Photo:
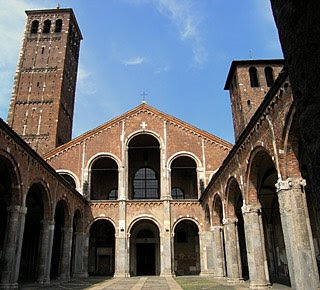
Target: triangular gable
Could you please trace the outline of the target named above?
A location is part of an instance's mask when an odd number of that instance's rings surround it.
[[[222,139],[196,127],[189,124],[177,118],[160,111],[157,109],[145,103],[143,103],[138,106],[129,111],[128,111],[93,129],[86,132],[66,143],[45,154],[43,157],[44,159],[48,159],[59,153],[77,145],[81,143],[102,131],[110,127],[111,127],[125,119],[142,111],[148,111],[174,124],[184,128],[206,139],[230,150],[234,146],[230,143]]]

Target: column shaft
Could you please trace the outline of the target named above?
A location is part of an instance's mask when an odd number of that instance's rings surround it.
[[[212,227],[213,247],[213,269],[214,277],[218,278],[225,277],[225,263],[224,259],[223,238],[222,232],[224,227],[220,226],[214,226]]]
[[[70,277],[70,270],[71,254],[72,236],[72,232],[73,232],[72,228],[64,228],[62,229],[63,233],[63,243],[61,259],[61,265],[60,269],[61,269],[59,278],[62,280],[68,280]]]
[[[285,181],[279,180],[276,185],[279,201],[279,207],[287,257],[291,284],[293,289],[317,289],[319,286],[319,278],[317,266],[315,258],[314,248],[309,218],[304,190],[305,182],[302,178],[289,178]]]
[[[261,214],[260,206],[244,205],[242,208],[242,213],[243,213],[245,233],[247,253],[248,264],[249,268],[250,282],[250,288],[262,288],[270,286],[269,277],[266,257],[265,248],[265,244],[264,240],[263,227],[260,212]]]

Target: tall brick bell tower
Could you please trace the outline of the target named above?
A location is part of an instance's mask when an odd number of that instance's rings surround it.
[[[43,154],[71,140],[76,83],[80,43],[82,36],[72,9],[58,9],[38,10],[26,11],[27,17],[26,25],[16,73],[14,80],[14,86],[8,116],[8,123],[38,154]]]

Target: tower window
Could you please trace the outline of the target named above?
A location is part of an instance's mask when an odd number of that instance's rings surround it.
[[[41,54],[44,54],[44,51],[45,47],[42,47],[41,52]]]
[[[270,87],[274,84],[273,69],[270,67],[266,67],[264,71],[265,71],[265,75],[267,86]]]
[[[55,32],[58,33],[62,31],[62,20],[61,19],[57,19],[55,23]]]
[[[51,24],[51,20],[45,20],[44,23],[43,29],[43,33],[49,33],[50,31]]]
[[[258,87],[260,86],[259,83],[257,69],[254,67],[250,67],[249,69],[250,81],[251,87]]]
[[[31,27],[30,33],[32,34],[36,34],[38,32],[39,22],[38,20],[34,20],[33,22],[32,20]]]

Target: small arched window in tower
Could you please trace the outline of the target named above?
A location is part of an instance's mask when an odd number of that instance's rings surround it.
[[[43,46],[41,50],[41,54],[44,54],[44,51],[45,47]]]
[[[55,23],[55,32],[58,33],[62,31],[62,19],[57,19]]]
[[[249,100],[247,100],[247,106],[250,110],[251,106],[251,101]]]
[[[51,24],[51,20],[45,20],[44,22],[43,29],[43,33],[48,33],[50,32]]]
[[[273,69],[270,67],[266,67],[264,71],[265,71],[265,75],[267,86],[270,87],[274,84],[274,82]]]
[[[260,86],[259,83],[257,69],[254,67],[250,67],[249,69],[250,81],[251,87],[258,87]]]
[[[36,34],[38,32],[39,22],[38,20],[34,20],[33,22],[32,20],[30,32],[32,34]]]
[[[175,187],[173,188],[172,188],[171,192],[173,200],[174,199],[184,199],[185,197],[184,198],[184,193],[182,189],[179,187]]]

